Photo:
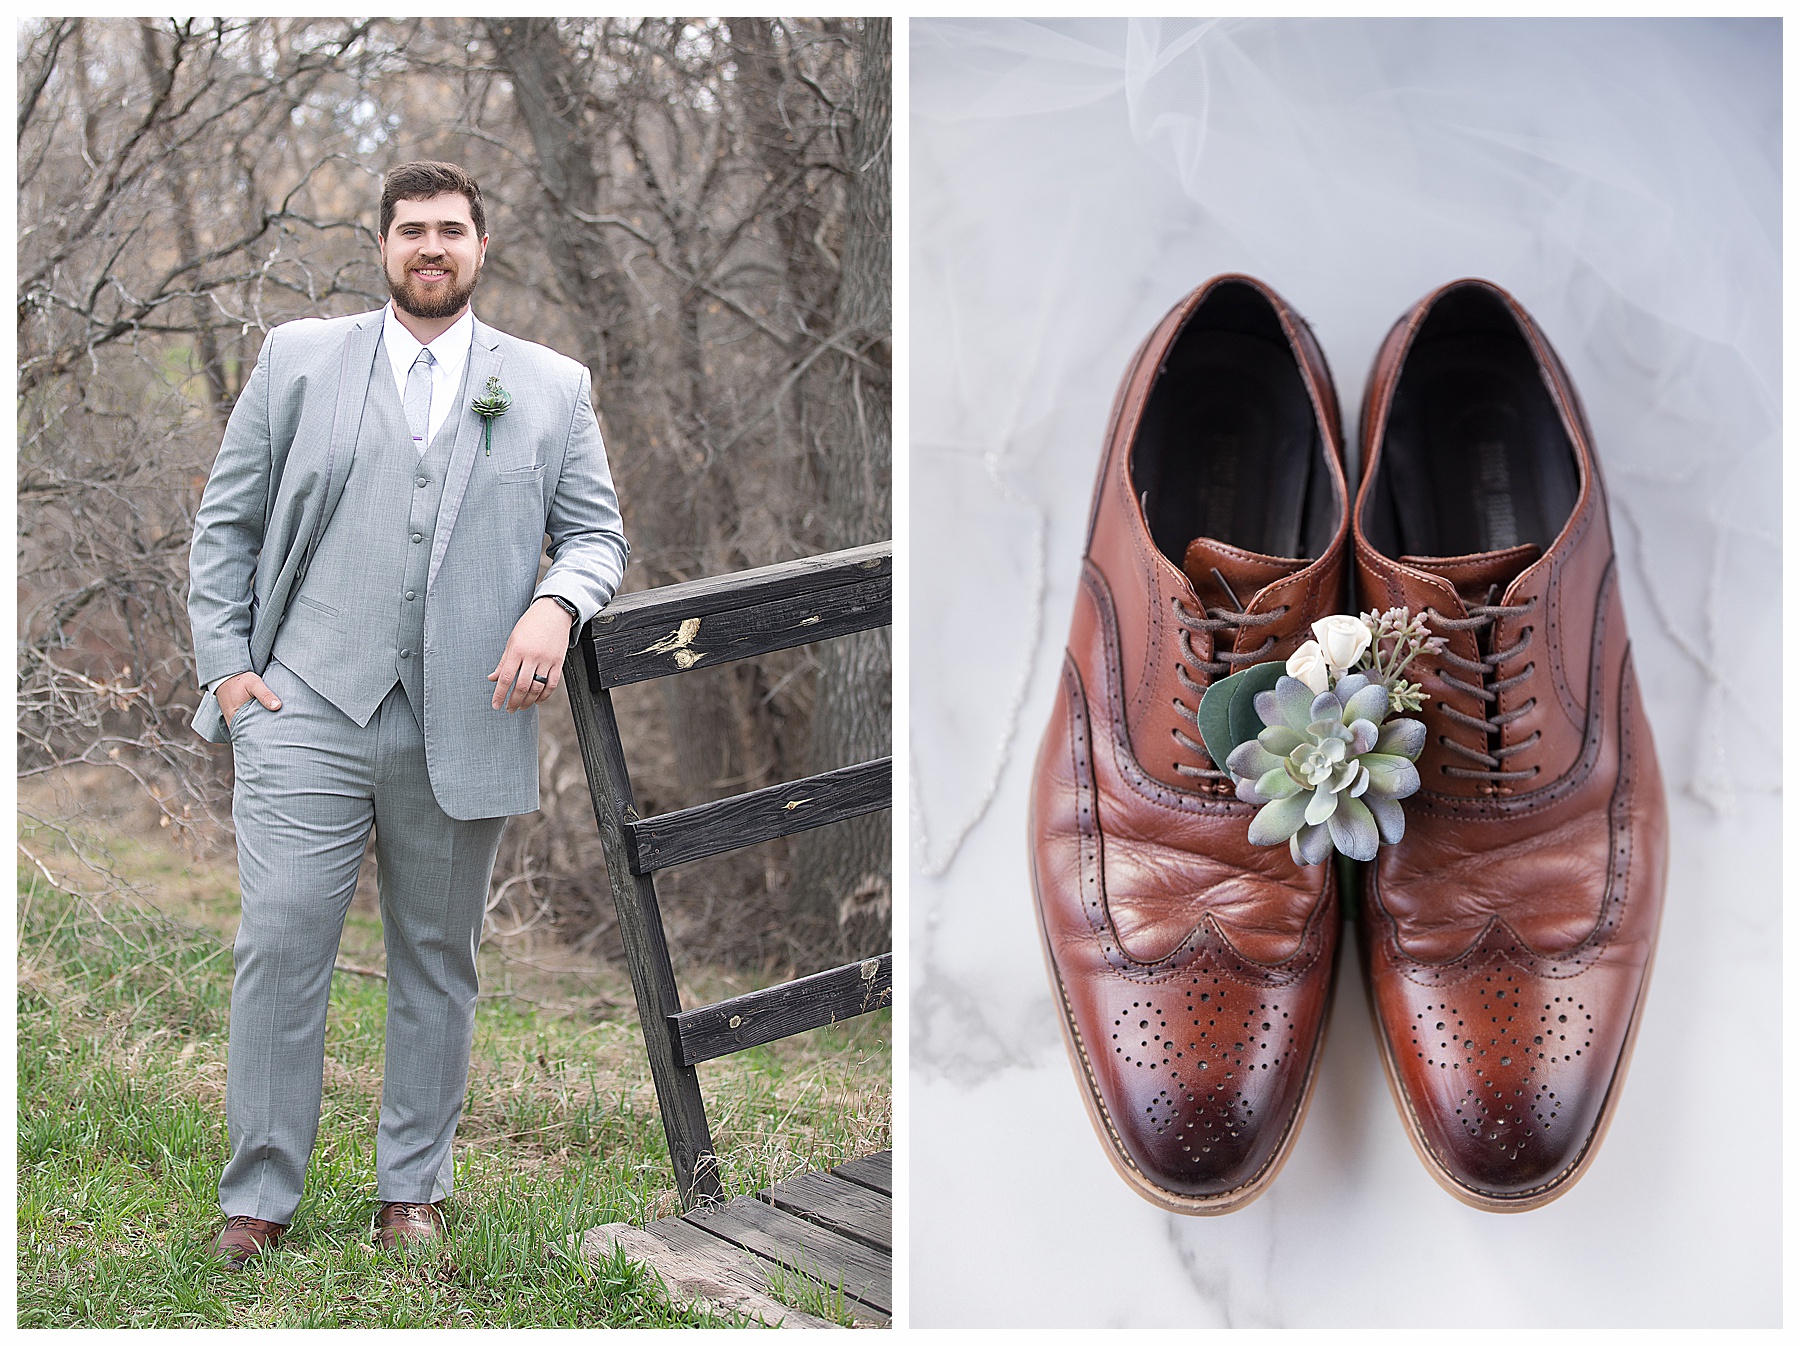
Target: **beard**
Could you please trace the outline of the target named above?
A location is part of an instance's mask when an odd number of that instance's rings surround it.
[[[391,270],[384,269],[389,290],[396,307],[415,317],[423,319],[438,319],[455,315],[468,303],[479,280],[481,266],[478,262],[466,284],[458,284],[453,277],[437,288],[427,289],[416,282],[409,270],[397,282]]]

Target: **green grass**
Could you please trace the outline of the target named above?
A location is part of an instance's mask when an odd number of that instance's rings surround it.
[[[857,1320],[846,1304],[841,1278],[837,1282],[827,1281],[821,1268],[814,1268],[814,1274],[805,1274],[777,1266],[771,1268],[766,1277],[772,1296],[785,1304],[825,1321],[848,1327],[857,1327]]]
[[[231,957],[218,929],[119,901],[74,899],[27,871],[20,874],[18,1024],[18,1322],[21,1327],[368,1326],[722,1326],[730,1323],[670,1300],[654,1273],[618,1257],[591,1263],[569,1251],[582,1231],[612,1221],[646,1222],[677,1210],[664,1137],[634,1015],[552,1010],[515,994],[481,1001],[445,1248],[415,1260],[380,1255],[369,1242],[386,983],[340,972],[332,989],[323,1115],[303,1202],[280,1248],[237,1275],[216,1266],[206,1249],[222,1222],[215,1187],[227,1149],[222,1097]],[[700,1070],[725,1184],[735,1194],[889,1145],[889,1015],[884,1012],[707,1064]],[[776,1291],[785,1303],[838,1319],[830,1292],[791,1276]],[[484,966],[484,985],[506,978]]]

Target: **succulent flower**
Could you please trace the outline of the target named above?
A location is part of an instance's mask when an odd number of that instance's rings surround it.
[[[1296,863],[1321,864],[1335,848],[1353,860],[1372,860],[1380,842],[1397,843],[1404,834],[1404,814],[1398,802],[1421,788],[1415,763],[1426,742],[1423,722],[1399,718],[1382,725],[1393,708],[1388,688],[1362,672],[1340,676],[1334,690],[1317,692],[1298,676],[1282,676],[1271,691],[1256,694],[1253,705],[1265,728],[1230,752],[1226,765],[1238,781],[1239,798],[1262,806],[1250,824],[1248,838],[1253,844],[1272,845],[1287,841]]]
[[[502,387],[497,376],[488,376],[485,395],[473,399],[469,408],[484,419],[485,456],[491,456],[491,434],[494,419],[505,414],[512,404],[512,395]]]

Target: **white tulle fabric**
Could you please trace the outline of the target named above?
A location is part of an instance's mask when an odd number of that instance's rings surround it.
[[[935,21],[911,24],[910,283],[911,781],[915,1233],[942,1239],[913,1260],[914,1322],[1088,1322],[1773,1322],[1779,1313],[1776,1084],[1747,1085],[1779,1057],[1780,503],[1780,25],[1775,21],[1173,20]],[[1668,781],[1674,827],[1670,900],[1651,1013],[1610,1147],[1575,1196],[1513,1224],[1459,1208],[1423,1178],[1374,1073],[1331,1091],[1333,1069],[1377,1072],[1360,999],[1340,1004],[1326,1076],[1296,1156],[1271,1199],[1223,1222],[1173,1222],[1138,1204],[1106,1170],[1068,1081],[1031,925],[1023,825],[1026,784],[1060,665],[1104,419],[1129,352],[1180,294],[1223,270],[1267,280],[1315,325],[1352,427],[1373,350],[1402,310],[1448,279],[1480,275],[1517,294],[1556,343],[1586,401],[1606,477],[1634,651]],[[1364,1237],[1379,1242],[1401,1216],[1470,1240],[1405,1242],[1469,1264],[1404,1309],[1401,1275],[1301,1277],[1344,1232],[1315,1223],[1355,1196]],[[1082,1195],[1041,1192],[1007,1164],[975,1170],[949,1150],[1025,1107]],[[1683,1204],[1666,1196],[1668,1154],[1694,1155],[1718,1100],[1678,1084],[1699,1050],[1749,1126]],[[1682,1278],[1642,1275],[1616,1246],[1602,1274],[1578,1277],[1566,1241],[1525,1238],[1524,1225],[1556,1224],[1646,1250],[1640,1267],[1688,1257]],[[1031,1250],[1023,1294],[982,1301],[994,1209],[1010,1210]],[[1514,1254],[1527,1266],[1472,1300],[1447,1287]],[[1149,1253],[1163,1260],[1169,1295],[1145,1299],[1122,1268]],[[1079,1255],[1122,1264],[1116,1295]],[[953,1212],[973,1199],[985,1212],[979,1231]],[[1082,1236],[1058,1241],[1079,1206]]]

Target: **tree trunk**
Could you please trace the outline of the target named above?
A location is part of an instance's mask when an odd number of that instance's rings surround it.
[[[850,149],[849,216],[833,318],[836,342],[816,364],[808,398],[821,409],[811,437],[823,489],[818,494],[835,505],[826,527],[828,548],[834,550],[891,537],[891,20],[864,18]],[[796,845],[794,902],[797,922],[849,958],[888,948],[891,880],[891,813],[879,813],[801,835]],[[813,771],[823,770],[891,752],[891,649],[887,630],[828,641],[819,650],[820,667],[812,746]]]
[[[582,357],[592,375],[595,400],[614,448],[614,462],[627,455],[641,465],[619,472],[621,493],[649,587],[699,577],[657,562],[673,558],[706,563],[719,532],[710,523],[721,505],[690,489],[689,461],[698,456],[688,442],[695,409],[676,412],[667,393],[692,401],[686,330],[682,330],[681,380],[658,395],[648,387],[660,374],[646,338],[651,323],[599,228],[576,217],[602,214],[601,175],[592,155],[605,141],[592,124],[584,84],[554,19],[488,19],[486,31],[512,81],[514,96],[529,133],[546,199],[543,234],[559,285],[573,306],[590,321],[582,327]],[[734,793],[745,773],[736,679],[728,672],[683,675],[664,680],[660,688],[668,711],[683,806]],[[626,483],[633,477],[655,483],[654,499],[631,499]]]

